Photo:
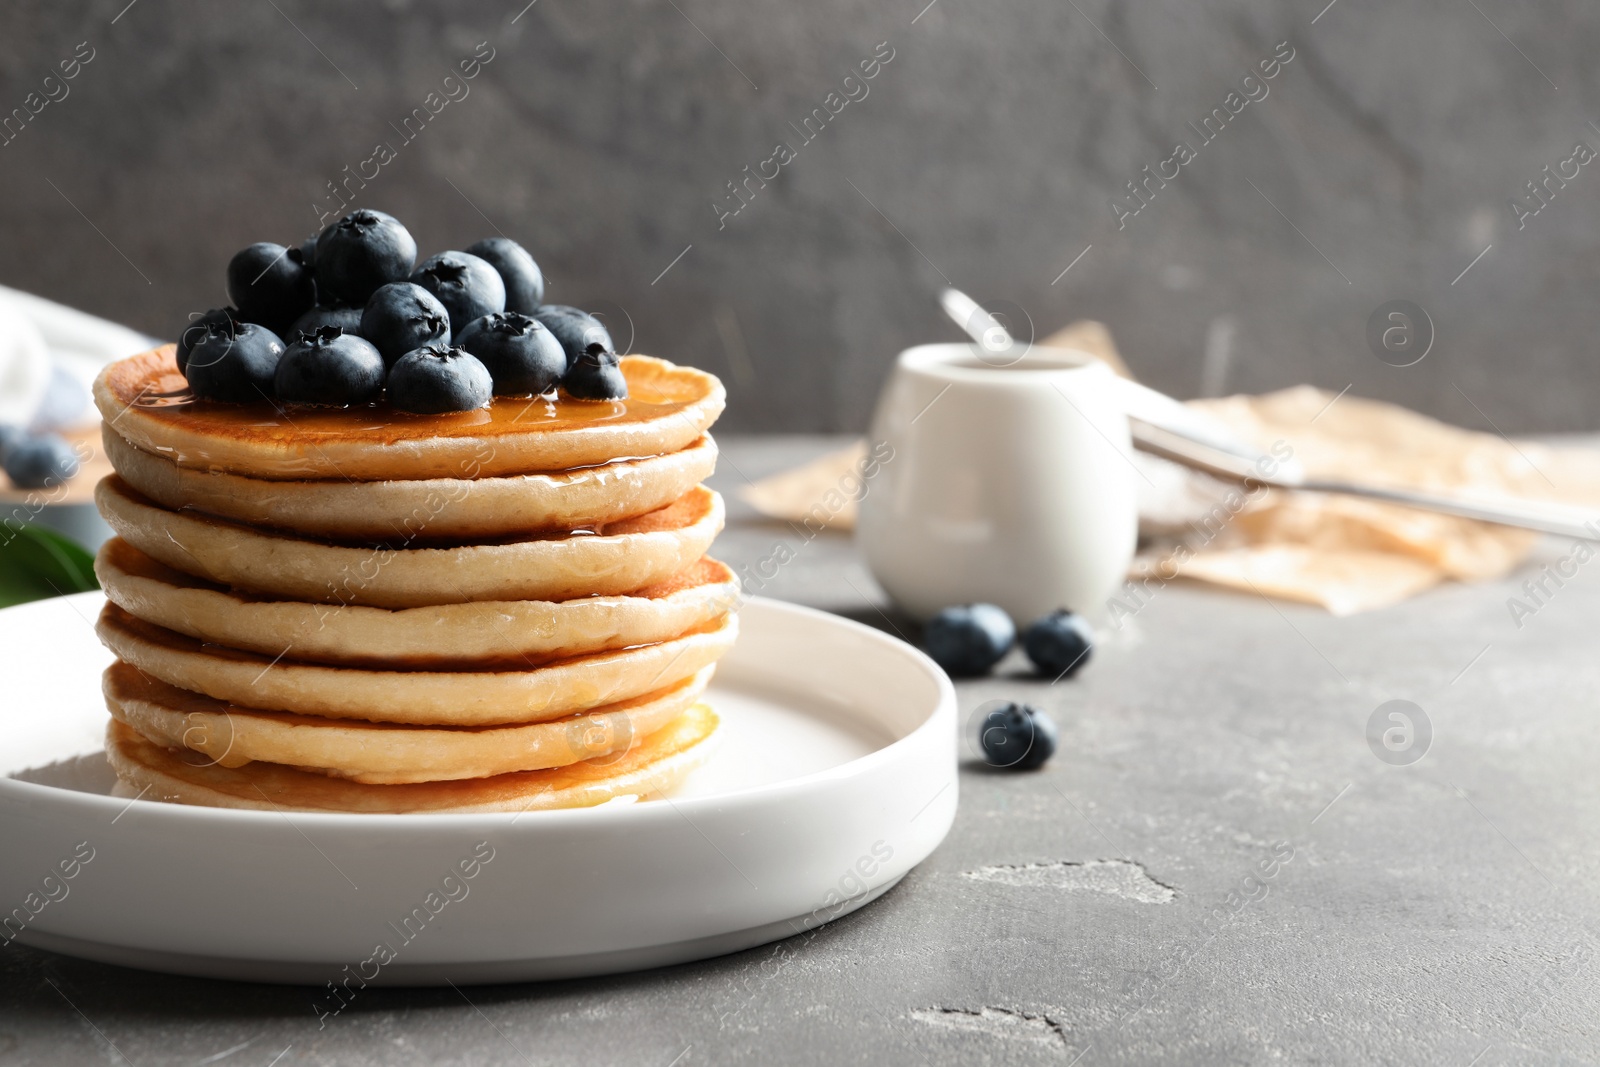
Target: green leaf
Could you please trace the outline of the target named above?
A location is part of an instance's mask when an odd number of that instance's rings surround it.
[[[92,555],[81,546],[60,534],[35,524],[22,525],[9,520],[0,524],[0,608],[49,597],[87,591],[99,588],[93,569]]]

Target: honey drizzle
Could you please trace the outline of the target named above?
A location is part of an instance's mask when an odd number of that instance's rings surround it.
[[[456,436],[484,437],[569,430],[596,425],[651,421],[687,409],[687,402],[669,399],[655,390],[632,386],[630,397],[622,401],[584,401],[548,396],[496,397],[486,409],[440,415],[418,415],[397,411],[384,402],[341,408],[307,406],[280,408],[268,402],[236,404],[198,398],[186,386],[172,390],[153,387],[182,383],[181,376],[153,374],[128,404],[150,418],[182,424],[185,430],[210,436],[240,440],[288,442],[296,439],[307,442],[334,437],[344,440],[383,444]]]

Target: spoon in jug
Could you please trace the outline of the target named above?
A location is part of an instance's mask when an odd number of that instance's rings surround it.
[[[1444,514],[1589,541],[1600,541],[1600,514],[1561,505],[1499,499],[1482,500],[1339,480],[1308,478],[1296,462],[1284,463],[1267,457],[1214,422],[1165,394],[1115,375],[1114,398],[1128,416],[1133,447],[1228,482],[1289,490],[1358,496]],[[984,351],[997,367],[1021,361],[1030,346],[1018,343],[1001,322],[966,295],[952,288],[941,293],[942,308]]]

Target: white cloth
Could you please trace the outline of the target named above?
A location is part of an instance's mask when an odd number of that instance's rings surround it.
[[[93,379],[105,364],[152,347],[159,342],[126,327],[34,295],[0,286],[0,425],[24,426],[35,432],[56,431],[92,424],[98,417],[89,397]]]

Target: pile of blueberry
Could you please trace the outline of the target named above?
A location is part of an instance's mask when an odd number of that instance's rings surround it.
[[[235,255],[226,270],[230,307],[210,310],[187,326],[177,344],[177,363],[196,395],[229,403],[269,399],[284,403],[344,406],[370,403],[385,395],[391,408],[429,415],[485,407],[495,395],[529,397],[560,388],[583,401],[625,399],[627,388],[609,332],[595,317],[570,306],[543,304],[544,277],[529,252],[503,236],[476,242],[464,252],[441,252],[416,265],[417,243],[397,218],[365,208],[348,214],[296,248],[258,242]]]
[[[987,674],[1017,641],[1017,630],[1010,616],[997,605],[980,603],[942,609],[924,629],[924,650],[952,677],[973,677]],[[1093,647],[1093,632],[1083,617],[1063,608],[1033,622],[1021,634],[1022,647],[1035,668],[1042,674],[1054,679],[1075,674],[1088,660]]]
[[[15,488],[22,489],[54,488],[74,476],[79,468],[78,458],[66,440],[55,434],[30,434],[15,426],[0,425],[0,465]]]

